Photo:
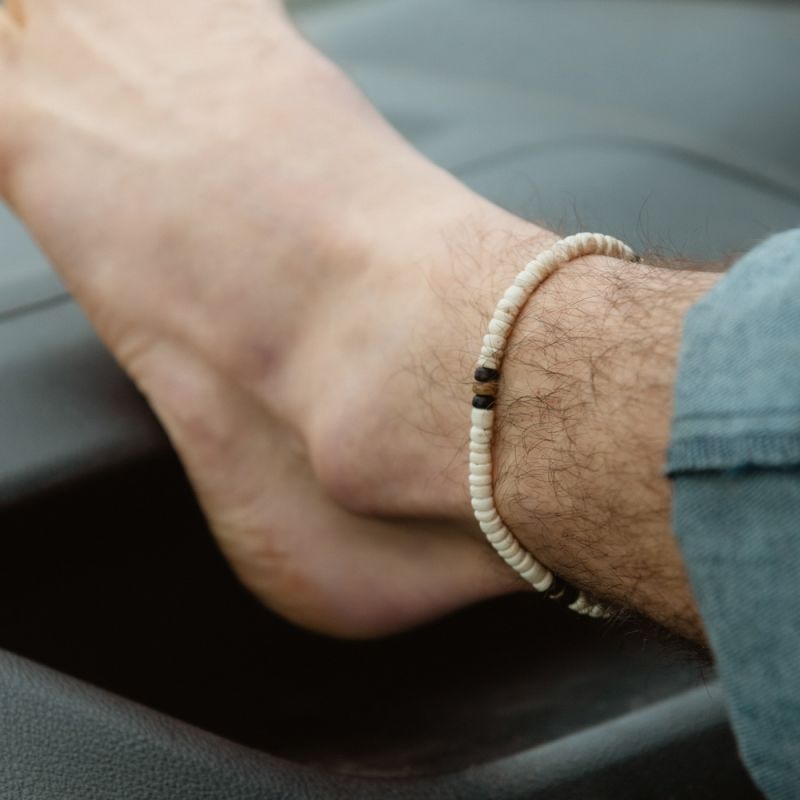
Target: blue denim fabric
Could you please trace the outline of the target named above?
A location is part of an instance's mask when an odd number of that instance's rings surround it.
[[[800,229],[772,237],[739,261],[717,287],[691,309],[685,322],[668,467],[674,486],[673,521],[715,658],[743,759],[762,791],[772,800],[800,798]]]

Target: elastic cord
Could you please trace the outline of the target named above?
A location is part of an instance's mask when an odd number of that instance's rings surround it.
[[[561,602],[577,613],[594,617],[609,617],[615,609],[595,600],[558,577],[533,557],[506,526],[497,509],[493,489],[494,482],[492,452],[495,406],[501,379],[501,368],[509,336],[521,310],[539,286],[559,267],[578,258],[590,255],[603,255],[631,261],[639,260],[629,247],[615,238],[601,234],[580,233],[561,240],[525,266],[498,302],[484,338],[474,377],[474,394],[471,413],[469,487],[475,517],[489,542],[506,563],[537,590],[551,599]]]

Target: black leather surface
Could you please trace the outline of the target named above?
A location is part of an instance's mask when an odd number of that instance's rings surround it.
[[[58,485],[79,480],[154,451],[167,449],[166,439],[146,405],[99,340],[75,303],[63,295],[58,284],[45,273],[0,286],[0,295],[6,299],[5,313],[0,307],[0,507],[8,507],[28,497],[39,495]]]
[[[705,687],[520,755],[453,775],[413,781],[347,778],[320,773],[241,748],[4,653],[0,660],[0,797],[18,800],[197,800],[204,798],[219,800],[323,800],[352,798],[466,800],[525,800],[606,798],[618,800],[677,797],[714,800],[756,797],[736,761],[723,715],[708,706]],[[691,765],[691,771],[676,769],[676,764]]]
[[[528,594],[501,598],[398,636],[371,642],[338,641],[299,630],[266,611],[237,581],[220,555],[177,465],[165,460],[114,471],[104,479],[83,481],[0,515],[0,649],[7,649],[257,750],[332,772],[398,778],[453,773],[533,749],[714,681],[708,666],[672,643],[659,641],[638,621],[612,626],[598,625]],[[697,696],[698,720],[718,719],[721,701],[716,693]]]

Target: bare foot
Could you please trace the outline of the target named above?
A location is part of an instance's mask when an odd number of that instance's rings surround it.
[[[486,230],[510,231],[499,242],[481,242],[477,252],[508,248],[507,236],[547,240],[549,235],[488,205],[420,157],[391,130],[341,74],[297,36],[278,4],[255,0],[139,0],[16,0],[0,17],[0,191],[27,224],[123,366],[136,380],[165,426],[189,472],[219,543],[246,584],[270,606],[303,625],[348,636],[395,631],[479,598],[520,587],[471,527],[464,483],[468,380],[481,325],[495,295],[518,264],[491,270],[458,250]]]

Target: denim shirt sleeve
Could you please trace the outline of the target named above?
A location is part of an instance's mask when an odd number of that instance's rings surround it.
[[[800,229],[776,235],[750,252],[686,315],[667,470],[674,482],[673,521],[721,679],[742,758],[762,791],[772,800],[800,797]]]

